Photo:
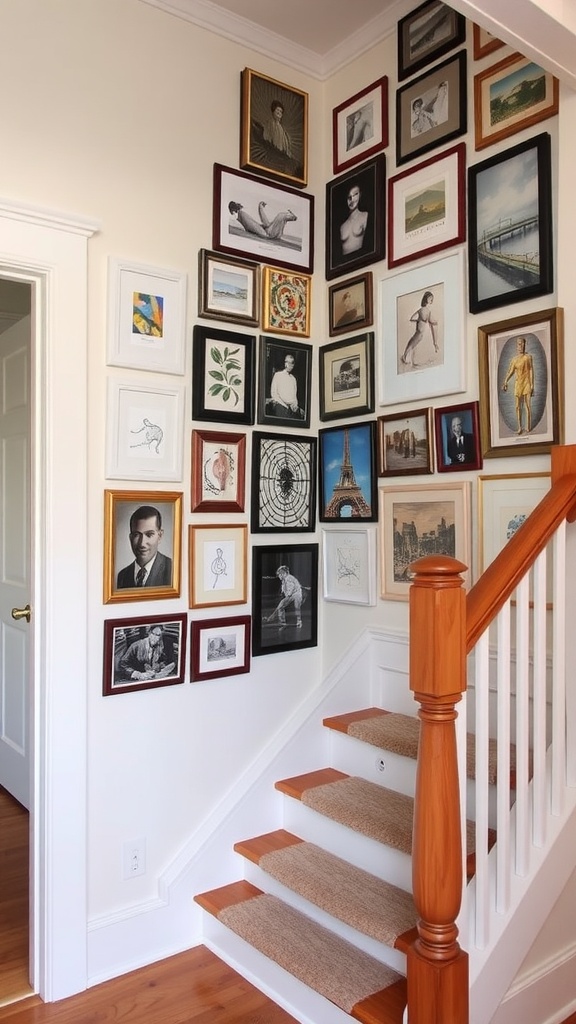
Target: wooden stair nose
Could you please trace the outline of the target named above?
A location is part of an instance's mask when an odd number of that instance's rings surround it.
[[[234,851],[238,853],[255,864],[259,864],[262,857],[269,853],[278,851],[303,842],[300,838],[285,830],[281,829],[265,834],[235,843],[234,846]]]
[[[405,979],[401,979],[400,981],[356,1004],[352,1010],[351,1017],[363,1024],[400,1024],[403,1020],[404,1009],[407,1003],[407,983]]]
[[[322,720],[324,726],[333,730],[347,733],[350,725],[355,722],[359,721],[363,721],[370,718],[377,718],[389,713],[379,708],[373,707],[329,717]]]
[[[275,784],[275,788],[281,792],[296,799],[302,799],[303,793],[307,790],[330,783],[336,782],[348,778],[346,774],[331,768],[325,768],[282,780],[278,780]]]
[[[226,908],[263,894],[261,890],[247,881],[241,880],[194,896],[194,901],[213,916],[218,917],[221,911]]]

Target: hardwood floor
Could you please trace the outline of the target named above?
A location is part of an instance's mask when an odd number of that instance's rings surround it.
[[[29,881],[29,816],[27,811],[0,785],[0,1004],[19,998],[32,991],[28,981],[28,903]]]

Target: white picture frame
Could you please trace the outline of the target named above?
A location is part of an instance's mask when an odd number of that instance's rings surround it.
[[[133,369],[183,375],[185,370],[185,330],[187,274],[174,269],[164,269],[110,257],[108,264],[108,344],[107,359],[108,365],[125,367]]]
[[[185,385],[177,384],[162,388],[109,378],[107,385],[107,451],[106,474],[110,479],[173,481],[182,480],[183,463],[184,409]]]
[[[547,472],[529,472],[517,474],[488,474],[478,476],[478,575],[482,574],[508,542],[513,534],[549,491],[551,484],[551,474]]]
[[[426,400],[435,397],[466,391],[466,354],[464,312],[464,262],[463,249],[434,261],[387,276],[379,282],[381,351],[380,358],[380,406]],[[426,294],[432,294],[433,298],[427,321],[414,319],[425,308],[422,304]],[[414,345],[407,354],[407,346],[412,340]],[[421,339],[415,337],[422,326]],[[434,331],[429,325],[433,317]]]
[[[322,529],[322,560],[323,598],[328,601],[371,606],[376,604],[376,580],[375,535],[374,530],[362,529]]]

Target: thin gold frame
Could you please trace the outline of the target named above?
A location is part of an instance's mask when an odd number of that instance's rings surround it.
[[[105,604],[180,597],[182,509],[183,492],[153,491],[126,491],[104,490],[104,585],[103,600]],[[133,511],[142,505],[152,505],[165,514],[160,506],[167,505],[172,506],[172,586],[117,588],[116,583],[119,567],[117,554],[119,506],[123,503],[127,503]]]
[[[263,266],[262,271],[262,327],[264,331],[291,336],[308,338],[310,334],[311,296],[311,276],[272,266]],[[283,309],[281,303],[282,296],[288,298],[289,308]]]
[[[276,80],[246,67],[241,74],[241,111],[240,168],[301,188],[307,186],[308,164],[308,94],[299,89]],[[284,111],[282,125],[289,138],[290,153],[286,155],[285,163],[288,168],[292,160],[295,164],[293,172],[281,168],[282,159],[275,166],[266,161],[263,118],[270,116],[272,102],[279,102]],[[255,93],[259,90],[261,94],[258,98]]]

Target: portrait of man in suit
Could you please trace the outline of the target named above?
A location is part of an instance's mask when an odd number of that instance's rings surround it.
[[[476,462],[475,440],[472,433],[465,432],[461,415],[453,415],[450,421],[450,428],[448,432],[447,447],[447,452],[451,465],[470,463]]]
[[[117,589],[131,589],[143,587],[171,587],[173,579],[173,566],[172,559],[159,550],[164,533],[161,511],[153,505],[140,505],[130,516],[128,539],[135,559],[119,571],[117,577]]]

